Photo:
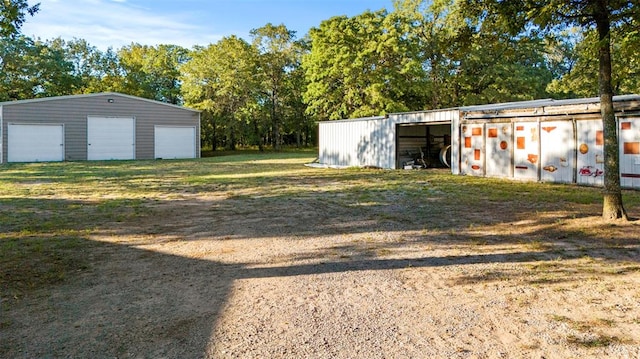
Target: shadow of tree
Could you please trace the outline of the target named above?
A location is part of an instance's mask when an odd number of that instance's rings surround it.
[[[486,190],[487,180],[470,179],[453,183],[439,183],[440,177],[409,175],[414,180],[408,182],[396,173],[354,172],[339,178],[318,172],[311,176],[259,181],[265,187],[253,188],[241,183],[205,184],[175,188],[165,198],[105,198],[97,200],[6,197],[0,199],[2,226],[0,259],[2,314],[0,325],[0,356],[8,357],[201,357],[217,344],[213,333],[233,291],[235,281],[245,279],[302,276],[321,274],[463,266],[492,263],[527,264],[512,270],[498,269],[481,274],[461,275],[451,285],[513,279],[532,285],[576,281],[588,275],[616,275],[639,270],[640,246],[637,224],[581,227],[579,221],[590,221],[597,212],[597,204],[576,202],[568,195],[555,194],[556,201],[534,200],[538,194],[530,193],[532,187],[515,184],[509,196],[496,190]],[[248,251],[259,240],[305,241],[310,247],[278,257],[229,261],[216,253],[191,251],[202,243],[235,241]],[[322,245],[325,236],[343,236],[339,245]],[[456,248],[459,254],[442,254],[443,248]],[[599,265],[601,260],[610,264],[607,269]]]

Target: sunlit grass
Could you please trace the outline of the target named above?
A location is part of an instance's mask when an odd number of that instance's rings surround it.
[[[3,164],[0,173],[0,289],[20,293],[29,288],[37,288],[47,281],[55,282],[64,281],[68,274],[91,266],[82,256],[91,249],[90,237],[107,226],[129,228],[150,218],[172,221],[172,213],[159,213],[158,205],[166,202],[210,198],[236,200],[219,209],[211,199],[211,213],[226,213],[240,217],[252,210],[270,213],[278,209],[286,216],[296,216],[287,206],[302,203],[320,208],[331,206],[326,215],[347,219],[353,216],[363,216],[398,231],[406,227],[422,228],[423,234],[409,240],[446,238],[444,245],[454,243],[472,253],[491,253],[504,241],[528,253],[524,259],[539,262],[523,272],[531,283],[554,283],[570,279],[578,270],[584,276],[619,275],[639,270],[635,263],[613,266],[609,271],[595,270],[600,264],[586,259],[572,264],[572,268],[566,270],[567,260],[578,258],[597,249],[622,251],[632,257],[637,246],[620,235],[623,240],[609,239],[614,231],[624,231],[625,227],[564,228],[575,217],[596,215],[602,190],[593,188],[452,175],[446,170],[423,170],[320,169],[303,166],[316,158],[313,151],[271,153],[261,154],[256,151],[191,160],[121,161],[18,164]],[[640,203],[640,193],[625,190],[625,201],[632,212]],[[579,241],[586,243],[582,248],[557,248],[557,241]],[[377,246],[372,252],[378,256],[387,256],[395,253],[393,249]],[[47,272],[33,275],[34,281],[23,279],[40,270]],[[433,239],[430,247],[442,244]]]

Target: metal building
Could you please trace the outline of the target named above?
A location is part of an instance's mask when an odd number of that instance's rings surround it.
[[[200,158],[200,112],[195,110],[147,99],[116,93],[98,93],[94,94],[55,97],[7,102],[0,103],[0,162],[26,162],[78,160],[117,160],[167,158]]]
[[[456,108],[447,110],[391,114],[383,117],[360,118],[360,119],[319,122],[319,162],[326,165],[343,167],[358,166],[370,166],[388,169],[394,169],[408,167],[451,167],[454,173],[458,172],[458,162],[450,159],[458,157],[457,148],[450,144],[458,142],[457,132],[451,130],[459,127],[459,112]]]
[[[488,176],[561,183],[573,183],[599,186],[603,185],[604,164],[604,140],[599,98],[564,100],[541,100],[489,105],[464,107],[460,108],[461,153],[460,174]],[[620,150],[621,183],[623,187],[640,188],[640,96],[636,95],[614,96],[614,107],[616,112]]]
[[[604,163],[604,143],[599,98],[559,100],[548,99],[476,106],[470,106],[444,110],[394,114],[382,117],[320,122],[319,163],[336,166],[374,166],[389,169],[450,166],[453,174],[509,178],[527,180],[599,186],[603,185]],[[622,187],[640,188],[640,95],[635,95],[614,96],[620,152],[620,174]]]

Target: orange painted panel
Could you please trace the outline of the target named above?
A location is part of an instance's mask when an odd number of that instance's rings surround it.
[[[524,131],[524,126],[516,126],[516,131]]]
[[[624,154],[631,154],[636,155],[640,154],[640,142],[625,142],[623,146],[623,150]]]
[[[596,131],[596,145],[604,145],[604,140],[603,131]]]
[[[490,138],[497,138],[498,136],[498,129],[496,128],[490,128],[489,130],[488,128],[488,132],[487,136]]]
[[[465,137],[465,148],[471,148],[472,146],[472,144],[471,137]]]
[[[631,122],[621,122],[620,127],[621,125],[621,130],[630,130],[631,128]]]
[[[525,137],[517,137],[517,149],[525,149]]]
[[[549,133],[557,128],[556,126],[545,126],[547,127],[542,127],[543,130]]]
[[[481,159],[481,151],[479,149],[475,149],[474,152],[474,159],[478,161]]]
[[[482,128],[480,127],[475,127],[477,128],[472,128],[472,136],[481,136],[482,134]]]

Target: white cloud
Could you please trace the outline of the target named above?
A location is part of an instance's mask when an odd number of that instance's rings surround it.
[[[38,37],[44,40],[59,37],[64,39],[81,38],[86,40],[91,44],[103,50],[109,47],[116,49],[134,42],[146,45],[173,44],[189,48],[195,45],[206,45],[219,40],[223,35],[210,35],[212,31],[203,25],[196,23],[197,14],[193,13],[176,11],[163,13],[157,10],[137,6],[125,0],[40,0],[40,11],[33,17],[29,17],[22,29],[24,35]],[[179,2],[174,3],[179,6]]]

